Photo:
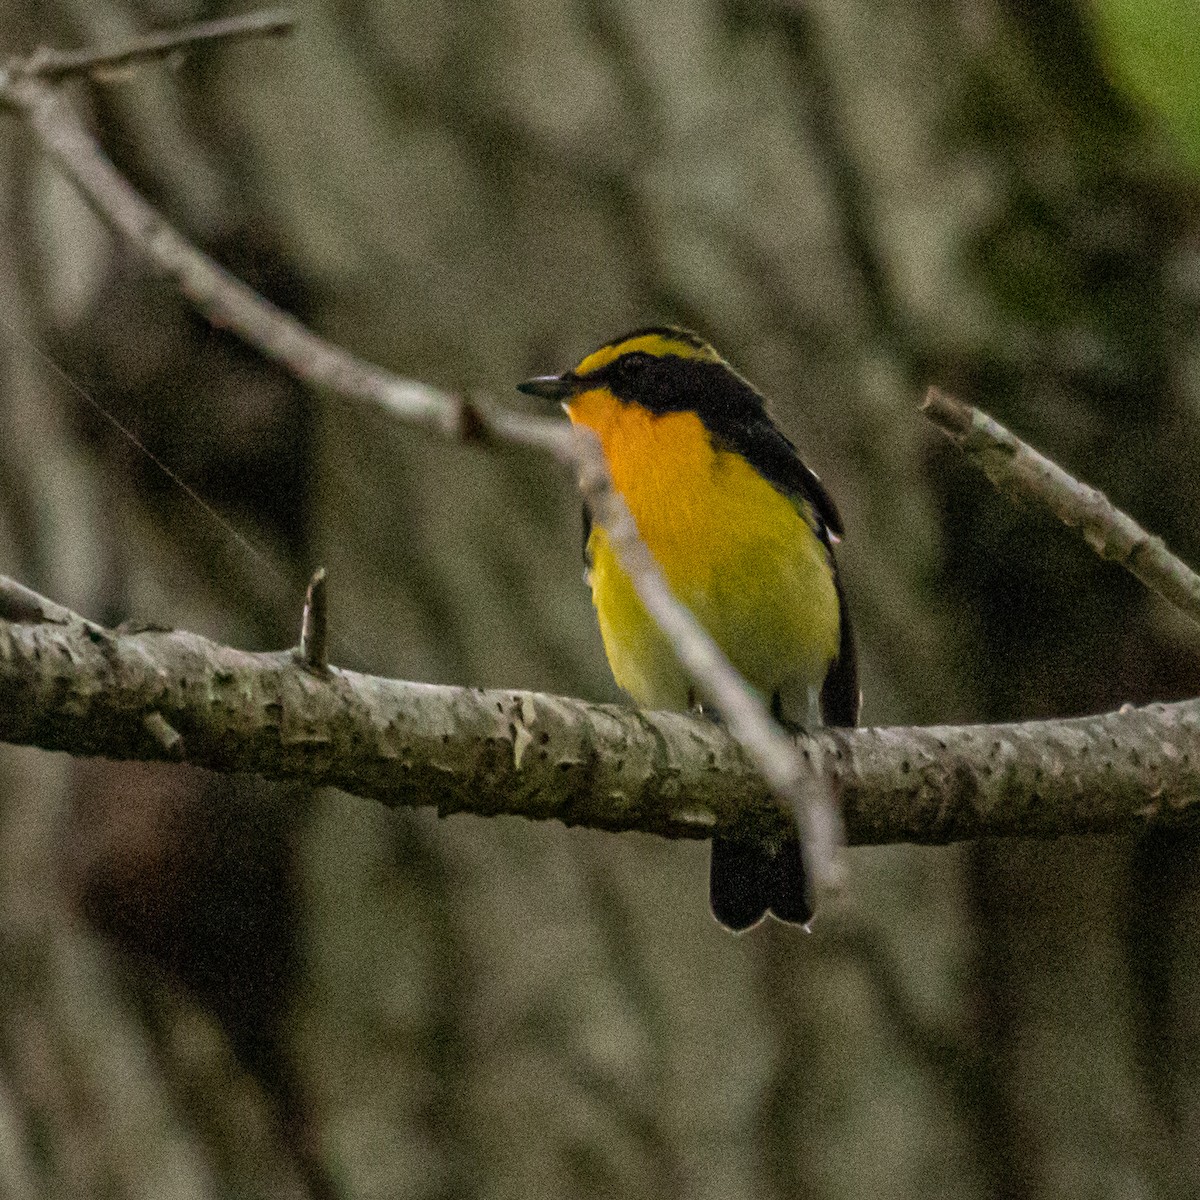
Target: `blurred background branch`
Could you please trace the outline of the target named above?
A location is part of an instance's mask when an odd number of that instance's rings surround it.
[[[26,59],[10,59],[3,69],[3,80],[6,86],[16,77],[34,77],[50,81],[60,81],[71,76],[89,74],[103,79],[125,68],[175,55],[180,52],[217,42],[292,33],[295,25],[294,17],[284,10],[263,10],[234,17],[194,24],[180,29],[133,38],[114,48],[76,51],[64,51],[42,46]]]

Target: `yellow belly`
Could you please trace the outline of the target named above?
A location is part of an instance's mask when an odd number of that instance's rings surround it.
[[[698,417],[685,413],[657,417],[637,405],[622,405],[598,390],[577,397],[570,408],[572,419],[590,425],[600,436],[616,485],[628,503],[642,535],[676,594],[693,612],[743,676],[769,701],[777,692],[783,699],[785,716],[805,721],[809,693],[820,686],[840,642],[838,601],[828,552],[802,513],[737,455],[714,449]],[[646,612],[613,553],[603,529],[595,527],[589,541],[592,594],[609,663],[617,683],[644,707],[687,709],[691,690],[672,650]]]

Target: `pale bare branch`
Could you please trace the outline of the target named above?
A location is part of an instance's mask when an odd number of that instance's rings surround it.
[[[1152,591],[1165,598],[1193,620],[1200,624],[1200,576],[1166,548],[1165,543],[1111,503],[1102,492],[1080,481],[1014,435],[1008,429],[982,411],[935,388],[929,388],[921,410],[953,440],[998,489],[1010,496],[1048,509],[1065,524],[1076,531],[1100,557],[1119,563]]]

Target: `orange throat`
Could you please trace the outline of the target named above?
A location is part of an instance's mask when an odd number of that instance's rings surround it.
[[[800,696],[819,685],[838,648],[839,622],[837,595],[829,553],[816,534],[809,506],[778,493],[742,456],[715,446],[698,414],[688,411],[657,416],[639,404],[622,402],[604,388],[579,393],[567,408],[572,421],[590,428],[599,436],[616,488],[628,504],[642,536],[678,598],[688,606],[743,675],[769,699],[777,691]],[[645,612],[600,527],[589,537],[592,593],[609,662],[617,682],[642,706],[687,708],[688,685],[672,651]]]

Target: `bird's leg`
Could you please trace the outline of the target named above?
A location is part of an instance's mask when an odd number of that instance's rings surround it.
[[[822,719],[820,697],[821,699],[821,688],[814,686],[810,686],[807,691],[807,716],[803,732],[811,733],[821,728],[823,723]]]
[[[710,705],[706,705],[697,694],[694,688],[689,687],[687,695],[688,710],[691,714],[704,717],[714,724],[722,725],[721,717],[717,709]]]
[[[777,691],[772,694],[770,708],[771,716],[786,730],[793,735],[809,735],[824,726],[821,710],[821,688],[816,686],[807,687],[804,697],[803,719],[796,711],[801,706],[795,702],[799,699],[795,692],[791,693],[785,707],[783,692]]]

